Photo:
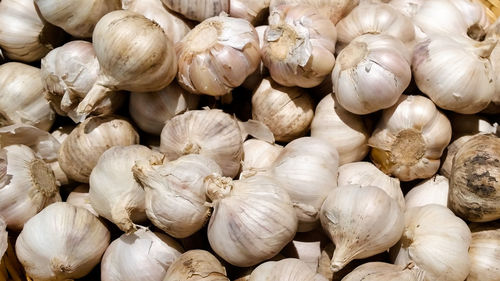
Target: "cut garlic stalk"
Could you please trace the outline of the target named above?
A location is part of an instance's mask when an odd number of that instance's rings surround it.
[[[198,249],[196,250],[191,250],[184,253],[173,262],[168,269],[163,281],[170,281],[174,280],[185,281],[230,281],[226,276],[226,269],[214,255],[207,251]]]
[[[217,16],[222,12],[228,13],[230,6],[230,0],[192,0],[188,1],[182,0],[161,0],[168,8],[184,16],[189,19],[198,21],[202,21],[208,18],[212,17]]]
[[[405,196],[406,206],[407,209],[414,207],[418,207],[426,205],[433,204],[441,205],[446,207],[448,202],[449,180],[445,177],[440,175],[436,175],[431,178],[423,181],[412,188]]]

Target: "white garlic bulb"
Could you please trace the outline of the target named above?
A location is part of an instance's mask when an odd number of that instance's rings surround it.
[[[405,205],[405,199],[401,189],[399,179],[391,177],[381,171],[370,162],[354,162],[346,164],[340,166],[338,170],[338,178],[337,185],[340,186],[350,185],[373,186],[377,187],[385,191],[389,196],[395,200],[400,208],[404,211]]]
[[[226,15],[222,15],[204,20],[186,35],[181,41],[176,44],[176,48],[178,59],[178,70],[177,79],[180,85],[193,93],[220,96],[227,94],[234,88],[241,85],[249,75],[255,71],[260,63],[260,52],[258,36],[254,27],[245,19],[233,18]]]
[[[169,160],[174,160],[185,154],[200,154],[208,157],[214,160],[221,168],[224,176],[234,177],[238,174],[243,153],[241,132],[236,120],[232,116],[217,109],[199,110],[188,111],[167,121],[161,133],[161,138],[160,151],[165,154]]]
[[[389,281],[423,281],[424,276],[423,271],[417,268],[413,262],[407,265],[395,265],[387,263],[379,262],[370,262],[364,264],[357,267],[350,273],[345,276],[342,280],[345,281],[376,281],[380,280]]]
[[[430,204],[434,204],[441,205],[446,207],[448,203],[449,180],[445,177],[441,175],[435,175],[433,177],[423,181],[418,184],[411,189],[405,196],[406,207],[407,209],[415,207],[418,207]]]
[[[367,155],[369,150],[368,143],[370,132],[361,117],[346,110],[339,104],[334,94],[327,94],[317,105],[311,125],[311,136],[320,138],[329,142],[332,146],[336,148],[339,154],[339,165],[361,160]]]
[[[382,34],[378,35],[366,34],[358,37],[349,43],[339,54],[337,58],[337,62],[332,72],[332,78],[333,90],[340,105],[348,111],[361,115],[370,113],[387,108],[395,104],[403,92],[409,85],[411,78],[410,55],[406,47],[397,39],[391,36]]]
[[[184,253],[173,262],[168,269],[163,281],[230,281],[226,276],[226,270],[216,257],[209,252],[204,250],[197,249],[195,250],[191,250]]]
[[[254,175],[254,174],[268,170],[279,155],[283,149],[283,146],[277,144],[273,144],[262,140],[256,139],[250,139],[243,142],[243,155],[242,170],[240,174],[240,179],[246,177]]]
[[[48,205],[55,202],[61,201],[61,199],[54,175],[50,167],[41,159],[28,147],[24,145],[9,145],[0,150],[0,198],[0,217],[3,217],[9,229],[17,230],[21,230],[26,222]]]
[[[331,262],[331,271],[337,272],[354,259],[360,259],[372,256],[385,251],[398,242],[403,232],[404,224],[404,219],[403,212],[395,200],[390,197],[381,189],[377,187],[367,186],[341,186],[332,190],[326,199],[321,209],[320,213],[321,225],[335,245],[335,248]]]
[[[288,6],[288,5],[278,6],[271,10],[269,18],[269,25],[265,32],[263,45],[261,50],[263,63],[268,69],[273,80],[282,85],[287,86],[297,86],[305,88],[310,88],[319,85],[331,71],[335,63],[334,51],[337,36],[335,26],[329,19],[320,14],[319,10],[303,5]]]
[[[251,23],[255,26],[259,23],[264,21],[266,16],[269,11],[269,7],[271,0],[230,0],[230,4],[229,15],[232,17],[241,18],[245,19]]]
[[[34,280],[46,281],[53,280],[64,280],[80,278],[89,273],[100,261],[102,256],[110,241],[110,233],[104,224],[96,217],[84,208],[75,207],[67,203],[59,202],[50,205],[28,221],[17,238],[15,248],[18,259],[23,265],[27,275]]]
[[[211,199],[214,210],[209,222],[207,234],[211,248],[221,257],[228,262],[239,267],[251,266],[257,264],[274,256],[289,242],[293,239],[297,229],[297,218],[294,212],[292,203],[287,193],[278,181],[268,176],[258,175],[244,179],[234,181],[229,178],[214,174],[205,178],[205,184],[207,192],[207,196]]]
[[[405,227],[401,241],[390,250],[396,265],[405,265],[413,261],[417,267],[425,271],[425,281],[441,280],[444,281],[463,281],[469,273],[470,267],[469,263],[468,250],[471,239],[471,233],[464,221],[457,217],[447,208],[443,206],[434,204],[407,209],[405,213]]]
[[[270,261],[263,263],[254,269],[249,277],[248,281],[264,281],[268,280],[279,281],[326,281],[326,279],[318,274],[312,269],[304,262],[298,259],[289,258],[278,261]]]
[[[202,21],[208,18],[212,17],[217,16],[222,12],[228,13],[230,6],[230,0],[193,0],[189,1],[179,0],[161,0],[168,8],[184,16],[189,19],[198,21]]]
[[[465,281],[497,281],[500,275],[500,268],[498,265],[500,261],[500,223],[495,222],[484,224],[473,224],[469,225],[472,233],[472,238],[469,249],[470,267],[470,273]]]
[[[163,157],[161,153],[155,152],[144,146],[140,145],[130,145],[128,146],[114,146],[105,151],[100,157],[95,167],[93,168],[89,178],[89,194],[90,202],[93,208],[98,214],[114,223],[123,231],[127,233],[133,232],[137,229],[135,223],[143,222],[146,220],[145,205],[145,191],[135,179],[132,169],[136,161],[146,161],[161,162]]]
[[[165,234],[153,232],[146,229],[140,229],[132,234],[123,234],[117,239],[112,242],[106,250],[103,256],[101,266],[101,281],[134,281],[138,280],[151,281],[162,281],[169,267],[184,251],[181,245],[176,241]]]
[[[90,202],[89,186],[86,184],[82,184],[78,186],[72,191],[71,191],[66,200],[66,202],[72,205],[77,207],[81,207],[86,209],[90,212],[96,216],[100,215],[95,211]]]
[[[145,192],[145,200],[146,214],[153,224],[170,235],[176,238],[184,238],[189,236],[201,229],[203,225],[207,222],[210,214],[210,208],[205,204],[207,201],[205,193],[204,178],[214,173],[221,174],[221,168],[212,160],[202,155],[192,154],[188,154],[170,162],[156,164],[152,163],[137,163],[133,168],[133,172],[134,176],[144,188]]]
[[[305,135],[308,130],[313,118],[314,112],[314,106],[312,98],[304,89],[296,87],[287,87],[279,85],[270,78],[264,78],[260,83],[253,93],[252,98],[252,118],[265,124],[272,132],[276,140],[287,142]]]
[[[5,126],[15,124],[23,124],[32,125],[43,130],[48,131],[54,122],[55,114],[47,101],[44,97],[44,88],[42,82],[40,69],[26,64],[15,62],[9,62],[0,65],[0,126]]]
[[[359,4],[360,0],[271,0],[270,6],[270,10],[271,10],[280,5],[286,4],[288,5],[301,4],[310,6],[317,10],[326,17],[330,19],[332,23],[337,24],[339,20],[347,15]]]
[[[384,110],[375,130],[369,140],[369,144],[372,148],[370,156],[375,165],[384,172],[392,175],[403,181],[408,181],[420,178],[428,178],[436,173],[440,165],[440,158],[451,138],[451,125],[445,115],[438,110],[432,101],[422,96],[410,96],[402,95],[397,103],[389,109]]]

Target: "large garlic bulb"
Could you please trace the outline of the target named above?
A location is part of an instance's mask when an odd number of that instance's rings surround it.
[[[161,0],[168,8],[184,16],[189,19],[198,21],[202,21],[208,18],[212,17],[217,16],[222,12],[228,13],[230,6],[230,0],[193,0],[189,1],[181,0]]]
[[[333,90],[340,105],[348,111],[361,115],[370,113],[390,107],[396,103],[403,92],[409,85],[411,78],[410,55],[406,47],[397,39],[388,35],[378,35],[366,34],[358,37],[349,43],[339,54],[337,58],[337,62],[332,72],[332,76]]]
[[[26,222],[48,205],[55,202],[61,201],[61,199],[54,175],[50,167],[31,150],[28,146],[22,145],[9,145],[0,150],[0,199],[0,217],[3,217],[9,229],[21,230]]]
[[[468,250],[471,239],[471,233],[464,221],[457,217],[447,208],[440,205],[431,204],[423,206],[407,209],[405,213],[405,226],[402,238],[398,243],[391,251],[394,257],[394,263],[398,265],[406,265],[410,262],[414,262],[417,267],[425,271],[425,281],[463,281],[469,273],[470,266],[469,263]]]
[[[311,125],[311,136],[321,138],[328,141],[332,146],[336,148],[339,154],[339,161],[340,165],[361,160],[367,155],[369,150],[368,143],[370,132],[360,116],[354,114],[344,109],[338,102],[334,94],[328,94],[317,105]]]
[[[263,263],[254,269],[249,277],[248,281],[264,281],[268,280],[279,281],[326,281],[326,279],[318,274],[312,269],[304,262],[298,259],[289,258],[278,261],[270,261]]]
[[[407,265],[395,265],[387,263],[379,262],[369,262],[355,268],[352,272],[345,276],[342,280],[345,281],[414,281],[423,281],[423,271],[417,268],[413,262]]]
[[[360,1],[358,0],[271,0],[270,6],[270,10],[271,10],[280,5],[286,4],[288,5],[301,4],[310,6],[317,10],[326,17],[328,18],[335,24],[341,19],[350,13],[352,9],[358,5]]]
[[[385,251],[398,242],[403,232],[404,224],[404,219],[403,212],[395,200],[390,197],[380,188],[369,186],[348,186],[337,187],[331,191],[324,203],[320,212],[321,225],[335,245],[335,248],[331,262],[331,268],[333,272],[337,272],[354,259],[360,259],[372,256]]]
[[[9,62],[4,64],[0,65],[0,126],[5,126],[15,124],[23,124],[32,125],[43,130],[48,131],[54,122],[55,114],[44,97],[44,88],[42,82],[40,69],[26,64],[15,62]]]
[[[287,193],[278,181],[268,176],[258,175],[244,179],[234,181],[229,178],[214,174],[205,178],[205,184],[208,196],[211,200],[214,209],[208,227],[208,238],[211,248],[221,257],[228,262],[236,266],[243,267],[255,265],[274,256],[289,242],[293,239],[297,229],[297,218],[294,212],[292,203]]]
[[[226,270],[217,258],[209,252],[204,250],[197,249],[195,250],[191,250],[184,253],[173,262],[168,269],[163,281],[230,281],[226,276]]]
[[[81,184],[71,191],[66,200],[66,202],[73,205],[73,206],[85,208],[86,209],[90,212],[96,216],[100,216],[99,215],[92,206],[90,202],[89,186],[86,184]]]
[[[270,168],[283,149],[283,146],[276,144],[269,143],[265,141],[257,139],[248,139],[243,144],[243,149],[242,170],[240,174],[240,178],[250,176],[260,172],[264,172]]]
[[[469,249],[470,267],[470,273],[466,280],[467,281],[495,281],[499,280],[500,274],[500,269],[499,265],[500,259],[500,222],[492,222],[485,224],[472,224],[470,227],[472,234],[472,238]]]
[[[161,138],[160,151],[164,153],[169,160],[174,160],[185,154],[200,154],[213,159],[221,168],[225,176],[234,177],[239,172],[243,149],[241,132],[236,120],[228,114],[216,109],[209,110],[198,110],[188,111],[167,121],[161,133]]]
[[[420,178],[428,178],[436,173],[440,165],[440,158],[451,138],[451,125],[445,115],[438,110],[432,101],[422,96],[410,96],[402,95],[397,104],[388,109],[384,110],[375,130],[369,140],[369,144],[372,148],[371,158],[376,166],[386,173],[394,176],[403,181],[408,181]]]
[[[134,177],[138,180],[145,190],[145,198],[146,214],[153,224],[170,235],[177,238],[185,238],[200,230],[208,219],[210,214],[210,208],[206,204],[207,200],[205,195],[204,178],[214,173],[221,174],[221,168],[212,160],[203,155],[193,154],[188,154],[170,162],[156,164],[152,163],[137,163],[133,169]]]
[[[149,281],[162,281],[169,267],[184,251],[181,245],[176,241],[165,234],[153,232],[146,229],[140,229],[132,234],[123,234],[117,239],[110,244],[103,256],[101,266],[101,281],[136,281],[140,280]]]
[[[107,228],[99,219],[84,208],[75,207],[67,203],[59,202],[48,206],[27,222],[16,241],[15,249],[19,260],[23,265],[27,275],[34,280],[46,281],[57,280],[64,280],[80,278],[88,274],[100,261],[102,256],[110,241],[110,234]]]
[[[281,5],[271,10],[269,18],[269,26],[265,32],[263,45],[261,50],[263,63],[268,69],[273,80],[282,85],[287,86],[299,86],[305,88],[310,88],[319,85],[331,71],[335,62],[334,54],[336,38],[337,36],[335,26],[329,19],[321,15],[319,11],[311,7],[300,5],[291,6],[285,5]]]
[[[269,7],[271,0],[230,0],[230,4],[229,15],[232,17],[241,18],[245,19],[251,23],[255,26],[264,21],[268,15]]]
[[[406,208],[418,207],[431,204],[436,204],[441,205],[446,207],[448,202],[449,180],[445,177],[441,175],[435,175],[433,177],[423,181],[412,188],[405,196]]]
[[[63,142],[59,151],[59,163],[63,171],[72,179],[84,183],[88,183],[90,174],[97,162],[101,154],[109,148],[113,146],[121,145],[125,146],[139,143],[139,138],[138,134],[129,122],[122,118],[117,116],[110,115],[108,116],[99,116],[87,118],[84,122],[79,124],[69,135]]]

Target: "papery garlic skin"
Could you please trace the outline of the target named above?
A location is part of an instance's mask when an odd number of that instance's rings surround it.
[[[67,196],[66,202],[76,207],[81,207],[86,209],[90,212],[96,216],[100,215],[95,211],[90,202],[89,186],[86,184],[82,184],[78,186]]]
[[[470,267],[470,273],[465,281],[497,281],[500,275],[500,269],[498,266],[500,259],[500,225],[497,221],[492,223],[482,224],[473,224],[469,225],[472,233],[472,238],[469,249]]]
[[[289,242],[293,239],[297,229],[297,218],[294,212],[292,203],[287,193],[281,186],[280,182],[268,176],[258,175],[244,179],[232,181],[233,180],[215,174],[205,178],[205,184],[207,195],[212,201],[214,210],[209,222],[207,233],[210,246],[218,255],[231,264],[241,267],[251,266],[257,264],[274,256]]]
[[[396,103],[403,92],[409,85],[411,78],[410,55],[407,49],[399,40],[387,35],[378,35],[366,34],[358,37],[349,43],[339,54],[337,58],[337,62],[332,72],[332,76],[333,90],[340,105],[347,110],[356,114],[361,115],[372,113],[376,111],[390,107]]]
[[[133,281],[137,280],[152,281],[162,281],[169,267],[184,251],[181,245],[175,240],[164,234],[155,232],[145,229],[140,229],[132,234],[123,234],[117,239],[110,244],[103,256],[101,266],[101,281]]]
[[[245,19],[251,23],[255,26],[259,23],[264,21],[266,16],[269,11],[269,7],[271,0],[230,0],[230,4],[229,15],[232,17],[241,18]]]
[[[399,243],[390,250],[395,264],[400,265],[405,265],[413,261],[417,267],[425,271],[425,281],[439,280],[442,281],[460,281],[465,280],[470,270],[468,250],[471,239],[471,233],[466,223],[456,216],[447,208],[440,205],[432,204],[408,209],[405,212],[405,227],[403,235]]]
[[[444,114],[439,111],[431,100],[422,96],[410,96],[402,95],[397,103],[389,109],[384,110],[375,130],[367,143],[372,147],[370,156],[375,165],[384,172],[398,178],[402,181],[408,181],[420,178],[428,178],[436,173],[440,165],[440,158],[451,138],[451,124]]]
[[[213,96],[221,96],[227,94],[234,88],[241,85],[249,75],[255,71],[260,63],[260,52],[258,35],[254,27],[247,20],[229,17],[225,15],[205,19],[186,35],[181,41],[176,44],[176,50],[178,58],[178,67],[177,80],[182,87],[195,94],[205,94]]]
[[[263,63],[268,69],[273,80],[284,86],[297,86],[305,88],[310,88],[319,85],[331,71],[335,63],[334,51],[337,36],[335,26],[329,19],[321,15],[319,11],[311,7],[303,5],[298,5],[292,6],[282,5],[270,10],[269,25],[264,34],[264,41],[261,50]]]
[[[360,259],[372,256],[387,250],[399,240],[403,232],[404,224],[404,216],[402,211],[395,200],[390,197],[381,188],[370,186],[341,186],[332,190],[324,202],[320,212],[320,218],[322,226],[324,230],[336,246],[331,262],[331,271],[337,272],[354,259]]]
[[[243,142],[243,155],[242,170],[240,174],[240,178],[251,176],[255,174],[255,173],[264,172],[270,168],[283,149],[283,146],[276,144],[272,144],[262,140],[256,139],[250,139]]]
[[[176,0],[161,0],[168,8],[184,16],[189,19],[201,22],[206,19],[211,17],[218,16],[222,12],[228,13],[230,5],[230,0],[196,0],[192,1]]]
[[[17,231],[21,230],[26,222],[48,205],[61,200],[55,178],[51,168],[28,147],[24,145],[9,145],[0,150],[0,199],[0,215],[6,222],[8,228]]]
[[[110,233],[104,224],[96,217],[84,208],[75,207],[67,203],[59,202],[48,206],[26,223],[17,240],[15,246],[17,257],[23,265],[27,275],[34,280],[46,281],[53,280],[64,280],[80,278],[88,274],[100,261],[102,255],[109,244]]]
[[[171,264],[163,280],[164,281],[180,280],[185,281],[230,281],[226,276],[226,270],[216,257],[209,252],[204,250],[197,249],[195,250],[191,250],[184,253]]]
[[[290,5],[299,4],[311,6],[317,10],[326,17],[330,19],[332,23],[337,24],[339,20],[346,16],[348,14],[359,4],[360,0],[271,0],[270,5],[270,10],[271,10],[280,5]]]
[[[447,207],[449,186],[449,180],[445,177],[441,175],[435,175],[433,177],[423,181],[412,188],[405,196],[406,207],[407,209],[426,205],[433,204],[441,205]]]
[[[379,280],[390,281],[423,281],[423,272],[416,267],[415,264],[411,263],[407,265],[395,265],[387,263],[379,262],[370,262],[359,266],[341,280],[346,281],[375,281]]]
[[[267,280],[282,281],[322,281],[327,279],[319,275],[304,262],[298,259],[289,258],[278,261],[270,261],[263,263],[254,269],[251,274],[248,280],[251,281],[263,281]]]

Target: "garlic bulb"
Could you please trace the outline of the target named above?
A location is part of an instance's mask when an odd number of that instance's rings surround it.
[[[109,13],[102,17],[96,25],[93,34],[92,40],[95,52],[101,68],[96,82],[77,108],[76,112],[83,116],[91,112],[99,102],[107,96],[111,91],[122,90],[144,92],[161,90],[171,83],[177,72],[177,61],[172,40],[167,36],[161,27],[138,13],[124,10],[117,10]]]
[[[372,256],[385,251],[395,244],[400,239],[404,226],[404,219],[403,212],[395,200],[388,196],[386,192],[379,188],[370,186],[341,186],[332,190],[329,194],[321,208],[320,215],[321,223],[323,228],[336,246],[334,252],[331,262],[331,268],[333,272],[337,272],[354,259],[360,259]]]
[[[356,162],[345,164],[339,167],[338,172],[338,178],[337,182],[338,186],[350,185],[373,186],[377,187],[385,191],[389,196],[395,200],[400,208],[404,211],[405,205],[405,200],[401,189],[399,180],[397,178],[393,178],[385,174],[369,162]]]
[[[424,276],[423,271],[417,268],[413,262],[407,265],[395,265],[387,263],[379,262],[370,262],[359,266],[341,280],[346,281],[375,281],[379,280],[390,281],[424,281]]]
[[[447,208],[440,205],[431,204],[423,206],[407,209],[405,213],[405,228],[401,240],[391,251],[395,264],[400,265],[406,265],[410,262],[414,262],[418,268],[425,271],[425,281],[441,280],[444,281],[463,281],[469,273],[470,268],[469,263],[468,250],[471,239],[471,233],[464,221],[457,217]]]
[[[468,35],[472,38],[477,40],[481,40],[484,36],[490,24],[486,11],[487,9],[480,1],[474,0],[460,0],[456,1],[450,1],[461,13],[468,27]]]
[[[449,186],[449,180],[445,177],[441,175],[435,175],[433,177],[423,181],[418,184],[411,189],[405,196],[406,207],[407,209],[426,205],[433,204],[441,205],[447,207]]]
[[[246,20],[230,17],[226,15],[222,15],[205,20],[188,33],[181,41],[176,44],[176,49],[178,57],[178,69],[177,79],[180,85],[193,93],[220,96],[227,94],[234,88],[241,85],[249,75],[255,71],[260,63],[260,52],[258,36],[254,27]]]
[[[214,174],[204,178],[207,195],[211,200],[214,210],[209,222],[207,234],[211,248],[221,257],[228,262],[236,266],[243,267],[255,265],[274,256],[289,242],[293,239],[297,229],[297,218],[293,210],[293,206],[289,196],[278,181],[268,176],[258,175],[244,179],[234,181],[229,178]]]
[[[254,269],[250,276],[248,280],[251,281],[264,281],[268,280],[281,281],[326,281],[326,279],[318,274],[313,270],[305,263],[301,260],[292,258],[289,258],[278,261],[270,261],[263,263]]]
[[[272,10],[277,6],[285,4],[290,5],[297,4],[301,4],[310,6],[317,10],[326,17],[328,18],[335,24],[341,19],[350,13],[352,9],[358,5],[360,1],[358,0],[271,0],[270,5],[270,10]]]
[[[314,112],[314,106],[312,98],[304,89],[296,87],[288,87],[282,86],[276,83],[270,78],[264,78],[254,92],[252,96],[252,119],[263,122],[273,133],[276,140],[279,141],[288,142],[292,140],[305,135],[308,130],[313,118]]]
[[[200,154],[208,157],[214,160],[221,168],[225,176],[235,177],[239,171],[242,157],[242,139],[239,127],[235,119],[228,114],[216,109],[209,110],[198,110],[188,111],[167,121],[161,133],[161,138],[160,151],[165,154],[169,160],[174,160],[185,154]]]
[[[137,161],[144,161],[161,162],[164,155],[153,151],[146,147],[141,145],[130,145],[128,146],[114,146],[105,151],[99,158],[89,177],[89,194],[90,202],[93,208],[98,214],[114,223],[124,232],[129,233],[137,230],[135,222],[144,222],[146,219],[145,206],[145,192],[141,185],[136,181],[132,169]]]
[[[0,65],[0,126],[5,126],[15,124],[23,124],[32,125],[43,130],[48,131],[54,122],[55,114],[46,100],[43,95],[44,90],[42,82],[40,69],[26,64],[15,62],[9,62]]]
[[[396,105],[383,111],[381,119],[368,142],[372,148],[370,156],[376,166],[385,173],[393,175],[403,181],[408,181],[420,178],[428,178],[435,174],[439,168],[441,155],[451,139],[451,125],[445,115],[438,110],[432,101],[422,96],[410,96],[402,95]]]
[[[156,135],[160,135],[166,121],[177,115],[181,114],[188,110],[196,109],[199,101],[199,96],[191,94],[179,86],[177,82],[174,81],[162,90],[148,93],[139,93],[133,92],[130,96],[129,109],[130,115],[140,129],[148,133]]]
[[[63,142],[59,151],[59,163],[63,171],[72,179],[84,183],[88,183],[89,177],[101,154],[109,148],[113,146],[122,145],[130,145],[139,143],[139,136],[130,123],[121,117],[111,115],[109,116],[98,116],[88,118],[77,126]]]
[[[140,229],[132,234],[123,234],[111,243],[104,254],[101,265],[101,281],[133,281],[137,280],[152,281],[162,281],[169,267],[184,251],[179,243],[165,234],[157,233],[144,229]]]
[[[202,155],[190,154],[181,157],[173,161],[159,164],[149,163],[150,164],[137,163],[133,168],[133,172],[134,176],[144,188],[145,192],[145,198],[146,214],[153,224],[170,235],[177,238],[185,238],[200,230],[207,220],[210,214],[210,208],[206,204],[206,198],[204,184],[204,178],[214,173],[221,174],[221,168],[212,160]]]
[[[254,26],[261,22],[263,22],[269,11],[269,7],[271,0],[230,0],[230,5],[229,14],[231,17],[242,18],[250,22]]]
[[[184,16],[189,19],[197,21],[202,21],[208,18],[212,17],[217,16],[222,12],[228,13],[230,5],[230,0],[196,0],[192,1],[176,0],[161,0],[168,8]]]
[[[85,209],[73,206],[67,203],[59,202],[48,206],[26,223],[16,242],[15,249],[19,260],[23,265],[27,275],[33,279],[42,281],[75,279],[83,277],[91,271],[93,267],[99,263],[102,255],[109,244],[110,234],[108,230],[102,222]]]
[[[499,180],[500,174],[500,167],[498,163],[500,160],[500,139],[493,135],[485,135],[479,134],[472,137],[458,149],[453,159],[453,163],[450,178],[450,183],[448,199],[448,206],[452,210],[459,216],[470,221],[477,222],[481,222],[492,221],[500,218],[500,195],[498,191],[500,188]]]
[[[96,216],[100,215],[95,211],[90,202],[89,186],[86,184],[82,184],[78,186],[67,196],[66,202],[72,205],[77,207],[81,207],[86,209],[90,212]]]
[[[243,155],[242,170],[240,174],[240,179],[242,178],[251,176],[259,172],[263,172],[269,169],[273,163],[279,155],[283,149],[283,146],[276,144],[272,144],[262,140],[256,139],[250,139],[243,142]]]
[[[95,0],[91,1],[69,0],[64,1],[52,0],[34,0],[42,17],[49,22],[64,29],[68,33],[76,37],[83,38],[90,38],[96,24],[102,16],[114,10],[120,9],[120,0]]]
[[[300,5],[291,6],[283,5],[271,10],[269,18],[269,27],[265,32],[263,45],[261,50],[263,63],[268,69],[273,80],[282,85],[287,86],[297,86],[305,88],[310,88],[319,85],[331,71],[335,63],[334,51],[337,36],[335,26],[332,22],[325,17],[317,10],[311,7]]]
[[[0,199],[0,217],[3,217],[9,229],[17,230],[21,230],[26,222],[48,205],[55,202],[61,201],[61,199],[54,175],[51,169],[43,160],[36,156],[30,148],[24,145],[9,145],[0,150]]]
[[[329,142],[332,146],[336,148],[339,154],[339,161],[340,165],[361,160],[367,155],[369,148],[367,144],[370,132],[363,121],[361,117],[346,110],[339,104],[334,94],[328,94],[317,105],[311,125],[311,136],[323,139]]]
[[[230,281],[226,276],[226,270],[222,264],[217,259],[217,258],[208,251],[196,249],[197,250],[191,250],[184,253],[173,262],[168,269],[163,281]]]
[[[474,224],[469,226],[472,232],[472,238],[469,249],[470,267],[470,273],[466,280],[467,281],[485,281],[492,280],[490,281],[498,280],[500,273],[500,268],[498,264],[500,260],[500,224],[496,222],[485,224]]]
[[[396,103],[403,92],[408,86],[411,79],[410,56],[406,48],[400,41],[389,35],[378,35],[366,34],[358,37],[349,43],[339,54],[337,58],[337,62],[332,72],[332,76],[333,90],[340,105],[347,110],[356,114],[361,115],[370,113],[390,107]]]
[[[38,60],[51,50],[64,41],[64,32],[60,29],[46,22],[40,17],[32,0],[4,0],[0,2],[0,24],[1,28],[0,37],[0,46],[4,55],[10,59],[25,62],[33,62]]]

